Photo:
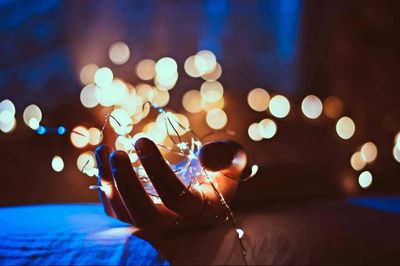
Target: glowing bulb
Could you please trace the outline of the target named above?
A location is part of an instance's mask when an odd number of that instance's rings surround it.
[[[184,67],[185,71],[189,76],[194,77],[200,77],[201,75],[197,69],[195,65],[195,56],[190,56],[185,60]]]
[[[278,118],[283,118],[287,116],[290,110],[290,104],[287,98],[281,95],[277,95],[273,97],[272,97],[269,103],[269,109],[272,115]]]
[[[143,80],[150,80],[154,78],[155,74],[155,61],[150,59],[145,59],[143,60],[142,60],[137,64],[136,71],[138,77]]]
[[[313,95],[309,95],[305,97],[302,102],[301,107],[303,113],[307,118],[314,119],[318,118],[321,114],[323,109],[323,106],[321,101],[317,96]]]
[[[255,111],[259,112],[266,111],[268,108],[270,97],[267,91],[261,88],[256,88],[252,90],[251,90],[248,95],[247,97],[247,101],[250,107]]]
[[[339,117],[342,114],[343,110],[343,103],[341,99],[335,96],[329,96],[324,102],[324,107],[323,109],[326,116],[330,118],[335,119]]]
[[[336,124],[336,131],[340,138],[347,140],[353,136],[355,132],[355,125],[352,119],[346,116],[339,119]]]
[[[133,124],[132,120],[129,115],[124,109],[118,108],[116,109],[115,109],[111,112],[111,116],[109,120],[111,125],[115,132],[119,135],[125,135],[129,133],[133,128]]]
[[[372,162],[376,159],[378,151],[376,145],[372,142],[366,142],[361,148],[361,155],[364,160],[368,163]]]
[[[258,141],[262,140],[263,137],[260,135],[258,127],[258,123],[253,123],[249,126],[248,130],[248,134],[251,140],[252,139],[254,141]]]
[[[80,94],[80,99],[83,106],[87,108],[92,108],[98,105],[99,103],[99,102],[96,96],[96,86],[92,84],[89,84],[83,88]]]
[[[57,172],[61,172],[64,168],[64,163],[63,159],[59,156],[54,156],[51,163],[52,167],[53,170]]]
[[[216,102],[222,98],[223,94],[223,88],[222,84],[217,81],[205,81],[201,86],[200,92],[202,97],[205,101],[212,102]]]
[[[366,163],[362,156],[361,157],[361,152],[357,151],[351,156],[350,163],[353,169],[357,171],[359,171],[363,169],[365,167]]]
[[[90,134],[88,130],[85,127],[81,126],[76,126],[72,131],[70,135],[70,139],[72,144],[76,147],[78,148],[82,148],[86,146],[89,142],[90,138]]]
[[[269,139],[273,137],[276,134],[277,130],[277,126],[275,122],[273,120],[269,119],[264,119],[258,123],[258,128],[259,134],[262,138]]]
[[[204,74],[201,76],[204,80],[209,81],[213,81],[217,80],[221,77],[222,73],[222,68],[220,64],[218,63],[217,62],[215,69],[211,72]]]
[[[157,75],[157,76],[164,77],[170,77],[175,75],[177,71],[177,65],[176,61],[172,58],[168,57],[164,57],[157,61],[156,65],[155,66],[155,71]]]
[[[167,105],[170,99],[170,95],[168,91],[163,91],[159,90],[156,88],[154,88],[154,93],[155,91],[154,99],[153,97],[152,103],[159,107],[163,107]]]
[[[89,135],[89,144],[93,145],[97,145],[101,142],[102,138],[102,136],[101,131],[97,128],[91,127],[93,128],[88,129]]]
[[[83,66],[80,72],[80,79],[83,84],[86,85],[94,83],[94,76],[97,70],[98,70],[98,66],[94,64],[88,64],[84,66]]]
[[[238,233],[238,238],[241,239],[243,237],[244,233],[244,231],[243,230],[238,228],[237,230],[236,228],[237,235]]]
[[[206,50],[201,50],[195,55],[194,60],[194,64],[197,70],[200,74],[201,75],[212,72],[216,67],[216,63],[217,64],[215,55],[210,51]]]
[[[400,163],[400,148],[396,146],[393,148],[393,155],[395,160]]]
[[[4,123],[0,122],[0,130],[5,133],[10,133],[15,129],[17,124],[16,121],[15,117],[14,116],[12,120],[7,122],[8,123]]]
[[[209,127],[210,127],[217,130],[220,129],[222,129],[227,123],[228,119],[226,114],[223,110],[219,109],[213,109],[209,111],[208,110],[206,117],[206,121]]]
[[[14,120],[14,116],[11,111],[8,110],[4,110],[0,112],[0,123],[5,123],[3,124],[9,123]]]
[[[92,154],[89,152],[85,152],[81,154],[80,154],[77,159],[77,169],[78,167],[79,171],[83,171],[85,173],[89,170],[95,167],[95,161]]]
[[[16,110],[14,105],[13,102],[7,99],[6,99],[0,102],[0,113],[2,113],[4,111],[8,111],[12,116],[16,116],[15,115]],[[4,123],[11,121],[12,120],[8,120]],[[8,115],[7,113],[6,115]]]
[[[201,95],[199,91],[195,90],[190,90],[186,92],[185,93],[182,98],[182,104],[185,109],[186,110],[191,113],[197,113],[201,111],[202,110],[201,101]]]
[[[95,73],[94,80],[96,85],[103,88],[111,84],[113,80],[113,73],[110,68],[106,67],[101,67],[103,68],[99,68]]]
[[[397,146],[400,150],[400,132],[398,132],[395,137],[395,146]]]
[[[39,124],[42,118],[42,113],[40,109],[37,105],[32,104],[28,106],[27,106],[24,111],[23,114],[23,119],[26,125],[30,127],[30,122],[32,118],[34,118],[37,120],[31,123],[33,123],[36,125],[38,122]]]
[[[109,50],[109,57],[112,62],[117,65],[121,65],[125,63],[129,60],[130,55],[130,51],[128,46],[126,43],[122,42],[117,42],[113,44],[112,44]]]
[[[369,187],[372,183],[373,179],[372,174],[368,171],[363,171],[359,176],[358,180],[360,187],[361,187],[365,189]]]
[[[40,125],[38,120],[34,117],[33,117],[31,118],[30,119],[28,125],[31,129],[36,130],[38,129]]]

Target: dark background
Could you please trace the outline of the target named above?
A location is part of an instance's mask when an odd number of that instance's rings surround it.
[[[248,148],[252,161],[263,165],[284,164],[312,168],[320,172],[320,178],[334,177],[339,185],[350,180],[354,186],[347,193],[398,193],[400,189],[400,165],[392,157],[393,140],[400,127],[399,55],[400,1],[312,1],[290,0],[268,1],[120,1],[2,0],[0,6],[0,100],[8,98],[16,105],[17,129],[9,134],[0,133],[0,163],[1,170],[0,205],[8,205],[47,202],[76,202],[97,200],[97,193],[87,190],[88,186],[95,183],[95,179],[80,174],[76,166],[76,157],[83,151],[73,147],[68,136],[50,135],[40,136],[23,124],[22,113],[27,104],[36,103],[43,111],[43,124],[53,128],[64,124],[68,130],[79,124],[100,127],[102,121],[80,104],[79,95],[82,85],[79,80],[79,73],[82,66],[89,63],[111,67],[116,75],[134,83],[140,82],[134,71],[135,65],[143,58],[159,59],[164,56],[172,56],[178,62],[180,75],[177,86],[171,91],[171,101],[168,106],[178,111],[185,113],[180,103],[183,92],[201,86],[201,81],[184,75],[183,60],[201,49],[209,49],[215,53],[224,70],[220,80],[225,89],[226,111],[230,118],[227,128],[242,136],[240,140]],[[255,143],[247,137],[247,126],[271,114],[253,112],[246,103],[246,94],[255,87],[262,87],[273,93],[279,92],[290,99],[292,107],[289,117],[278,121],[278,133],[273,139]],[[352,117],[356,125],[356,134],[348,141],[341,140],[335,132],[335,121],[322,116],[314,122],[301,116],[300,106],[302,98],[310,93],[323,98],[334,94],[345,102],[344,114]],[[358,173],[351,168],[349,162],[352,153],[370,139],[378,145],[378,159],[366,168],[372,172],[375,180],[368,190],[355,189]],[[107,57],[108,47],[116,41],[125,41],[131,49],[131,58],[123,66],[114,66]],[[65,163],[64,171],[57,173],[50,168],[53,155],[62,155]],[[191,127],[202,131],[205,123],[199,123]],[[279,172],[272,175],[265,174],[262,178],[279,178]],[[88,147],[83,150],[94,150]]]

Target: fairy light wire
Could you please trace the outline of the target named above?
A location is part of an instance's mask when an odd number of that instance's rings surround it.
[[[175,150],[176,149],[160,144],[156,144],[158,146],[185,157],[185,161],[182,167],[174,170],[175,173],[179,172],[185,169],[187,169],[191,175],[187,189],[190,189],[193,184],[193,180],[198,183],[201,184],[198,178],[198,173],[193,173],[194,170],[190,163],[194,159],[198,160],[197,155],[194,151],[196,148],[199,149],[201,145],[200,139],[192,129],[186,127],[174,118],[176,124],[186,133],[190,132],[192,134],[191,141],[192,142],[191,149],[183,140],[171,119],[169,113],[162,108],[155,105],[149,101],[146,101],[142,107],[142,111],[148,105],[164,115],[164,121],[167,134],[176,147],[178,147],[179,151]],[[216,186],[213,179],[202,166],[201,169],[202,174],[205,178],[205,182],[210,184],[221,205],[225,210],[227,217],[235,231],[235,235],[240,246],[241,256],[244,264],[248,265],[246,257],[247,254],[245,246],[242,239],[244,233],[243,229],[238,226],[235,216],[232,210],[221,193]],[[106,126],[110,118],[116,122],[118,126],[123,126],[115,117],[110,114],[106,114],[104,122],[100,132],[100,136],[103,137]],[[94,160],[95,152],[93,152],[91,158],[89,158],[83,166],[80,172],[84,173],[91,160]],[[143,182],[151,182],[147,176],[139,174],[139,179]],[[88,188],[91,189],[98,189],[105,190],[101,185],[93,185]],[[169,130],[169,125],[176,135],[179,142],[173,137]],[[139,167],[133,167],[139,173],[143,173],[143,169]],[[159,197],[159,196],[148,191],[146,192],[153,197]],[[116,134],[119,136],[130,136],[127,134]],[[132,148],[130,151],[134,149],[134,144],[132,142]],[[83,135],[78,132],[75,133]]]

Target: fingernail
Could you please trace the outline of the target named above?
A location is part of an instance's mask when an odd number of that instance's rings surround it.
[[[150,140],[146,138],[141,138],[137,140],[134,146],[139,157],[140,158],[145,158],[149,157],[153,155],[156,148],[154,143]]]

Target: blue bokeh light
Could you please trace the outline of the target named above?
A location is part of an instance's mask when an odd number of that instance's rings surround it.
[[[39,135],[43,135],[46,134],[47,130],[45,127],[41,126],[39,126],[39,127],[36,131]]]
[[[57,134],[62,135],[64,135],[66,132],[66,128],[63,126],[59,126],[57,129]]]

